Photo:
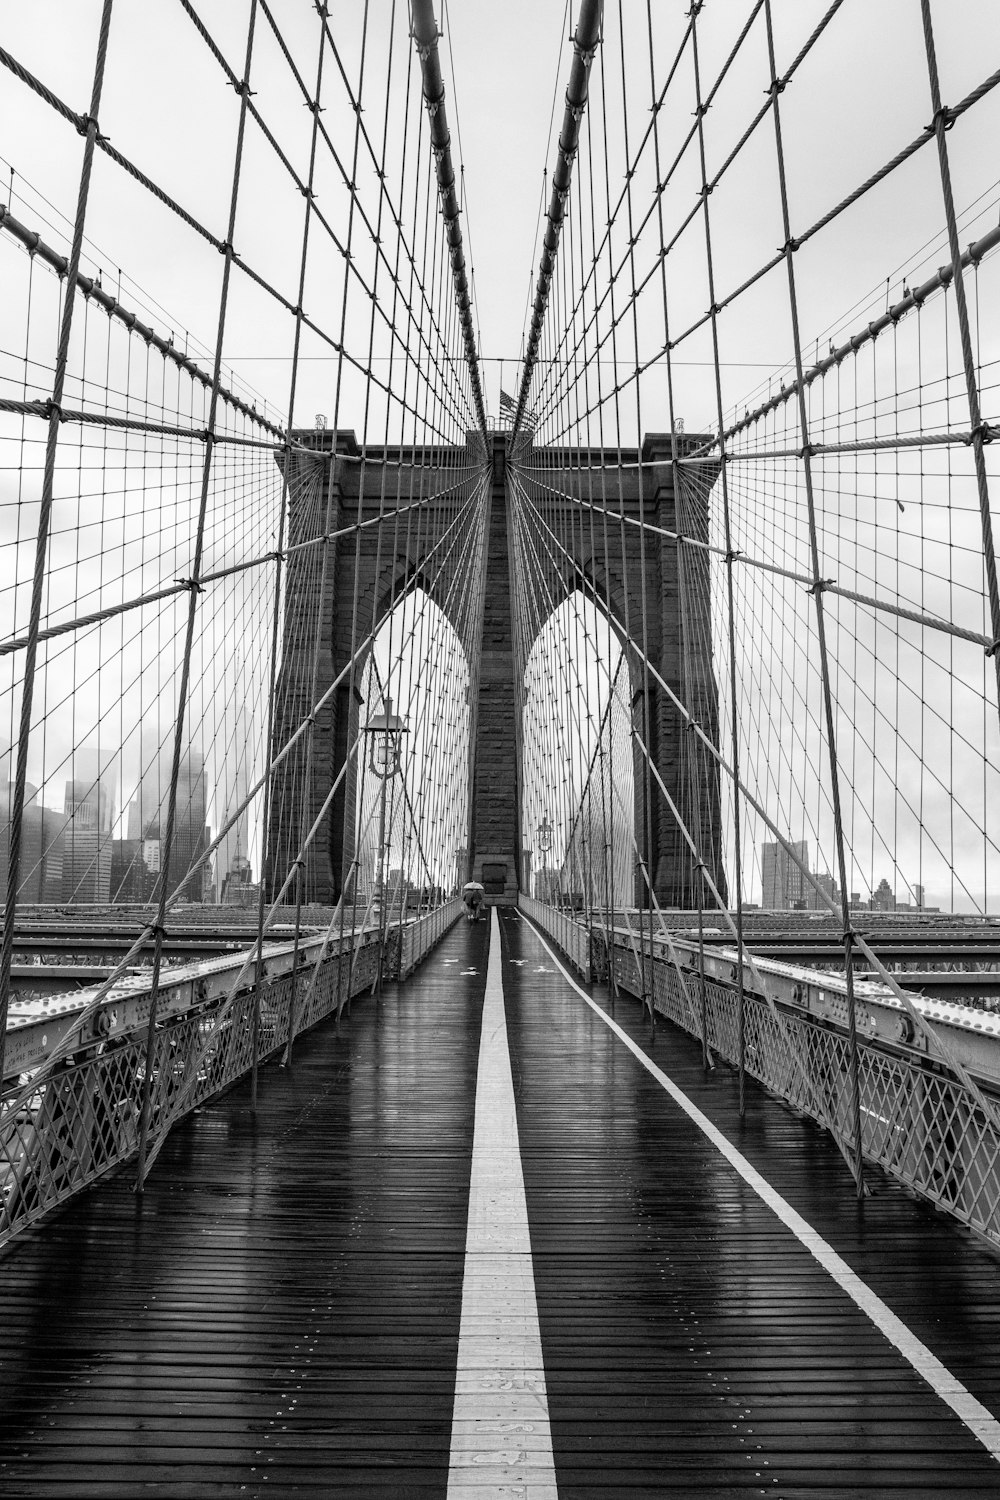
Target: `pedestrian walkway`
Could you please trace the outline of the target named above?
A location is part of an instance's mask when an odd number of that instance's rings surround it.
[[[410,983],[355,1002],[352,1013],[301,1038],[292,1067],[263,1072],[255,1121],[243,1087],[189,1120],[164,1147],[139,1208],[125,1175],[80,1200],[0,1261],[0,1492],[5,1496],[265,1496],[612,1497],[668,1495],[739,1497],[999,1496],[1000,1266],[952,1225],[885,1183],[859,1211],[844,1162],[823,1134],[752,1087],[745,1121],[738,1121],[735,1079],[721,1068],[705,1076],[696,1044],[661,1023],[653,1037],[637,1003],[579,990],[529,924],[509,908],[476,925],[458,923]]]

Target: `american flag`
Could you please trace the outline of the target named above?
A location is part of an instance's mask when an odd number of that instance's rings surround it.
[[[516,402],[501,386],[500,393],[500,409],[501,413],[513,417],[516,413]]]

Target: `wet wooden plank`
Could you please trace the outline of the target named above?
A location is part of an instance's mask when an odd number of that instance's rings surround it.
[[[293,1068],[263,1073],[257,1120],[250,1119],[245,1088],[192,1118],[166,1145],[139,1206],[124,1176],[92,1193],[16,1247],[0,1268],[0,1492],[22,1495],[282,1493],[441,1494],[447,1474],[467,1218],[474,1095],[484,977],[484,927],[462,924],[449,935],[408,985],[354,1004],[351,1016],[300,1039]]]
[[[123,1179],[80,1201],[0,1264],[0,1490],[18,1495],[162,1495],[445,1496],[454,1397],[486,928],[460,925],[405,990],[356,1005],[350,1021],[303,1038],[294,1070],[265,1076],[256,1126],[238,1092],[190,1121],[160,1156],[141,1212]],[[589,1500],[647,1494],[828,1500],[1000,1494],[999,1467],[717,1154],[560,978],[517,921],[506,922],[508,957],[528,954],[530,964],[504,966],[507,1020],[559,1495]],[[657,1062],[991,1410],[1000,1406],[998,1265],[933,1213],[887,1186],[858,1215],[845,1166],[826,1138],[753,1089],[744,1123],[739,1123],[733,1076],[721,1069],[706,1080],[693,1042],[662,1026],[652,1044]],[[621,1001],[615,1015],[633,1037],[649,1042],[638,1006]]]
[[[851,1496],[1000,1494],[1000,1466],[840,1289],[621,1043],[572,991],[521,919],[508,916],[504,932],[507,964],[508,1022],[556,1463],[562,1496],[599,1497],[651,1493]],[[977,1334],[962,1363],[983,1402],[1000,1398],[994,1338],[1000,1306],[997,1266],[936,1216],[889,1187],[859,1216],[843,1159],[826,1139],[754,1088],[746,1122],[738,1120],[735,1080],[720,1069],[706,1081],[696,1043],[663,1025],[652,1044],[656,1061],[777,1187],[864,1274],[880,1261],[879,1290],[901,1317],[920,1304],[922,1336],[942,1359],[956,1347],[953,1336],[935,1337],[954,1321]],[[639,1005],[622,999],[614,1016],[641,1044],[649,1041]]]

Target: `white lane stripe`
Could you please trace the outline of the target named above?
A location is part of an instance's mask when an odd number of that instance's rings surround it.
[[[841,1257],[775,1189],[669,1077],[642,1050],[624,1030],[583,990],[533,923],[530,928],[568,982],[601,1020],[613,1031],[746,1182],[923,1379],[953,1411],[996,1461],[1000,1462],[1000,1421],[970,1392]]]
[[[477,1080],[474,1135],[456,1389],[451,1438],[448,1500],[483,1500],[486,1495],[511,1500],[557,1500],[557,1494],[527,1216],[503,998],[499,923],[493,908]]]

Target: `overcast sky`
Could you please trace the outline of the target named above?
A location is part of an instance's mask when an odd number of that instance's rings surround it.
[[[453,1],[438,16],[454,157],[463,172],[467,257],[475,272],[475,316],[481,335],[488,408],[497,411],[500,380],[514,394],[529,293],[536,274],[544,183],[561,117],[576,7],[559,0]],[[921,132],[931,116],[918,0],[848,0],[782,99],[793,232],[800,231]],[[175,0],[115,0],[101,124],[111,141],[220,239],[225,233],[238,101],[188,16]],[[852,333],[945,259],[937,160],[931,146],[809,244],[797,257],[801,319],[808,350]],[[85,263],[145,318],[208,364],[215,336],[222,262],[219,253],[98,152],[92,185]],[[0,88],[0,182],[17,216],[63,250],[78,188],[81,140],[67,122],[5,71]],[[87,111],[100,0],[35,0],[3,9],[3,45],[75,111]],[[294,300],[304,203],[256,132],[249,133],[235,239],[242,256]],[[762,131],[714,198],[718,291],[728,292],[780,243],[771,134]],[[787,376],[791,351],[785,287],[780,271],[740,302],[721,324],[724,408],[741,411]],[[224,353],[234,376],[280,414],[288,409],[291,320],[245,278],[236,277]],[[376,143],[387,130],[389,181],[398,164],[410,47],[405,3],[370,0],[363,120]],[[948,137],[963,244],[996,223],[1000,89],[958,122]],[[934,0],[943,100],[954,104],[993,71],[1000,55],[1000,17],[994,0]],[[253,69],[254,100],[301,175],[306,169],[310,120],[268,29],[259,21]],[[646,127],[650,98],[644,0],[606,6],[611,144],[622,129],[621,87],[613,80],[620,10],[625,23],[625,89],[633,140]],[[306,335],[295,416],[309,426],[316,412],[362,431],[365,387],[347,378],[336,411],[336,358],[322,340]],[[954,543],[919,521],[921,559],[908,583],[893,561],[880,586],[936,599],[933,607],[981,617],[981,597],[936,584],[955,563]],[[762,100],[762,32],[721,92],[706,124],[710,163],[720,161]],[[715,425],[714,377],[707,328],[677,352],[676,411],[693,427]],[[673,331],[701,315],[707,303],[702,252],[694,240],[674,256],[670,290]],[[698,20],[705,79],[713,77],[750,6],[742,0],[711,0]],[[274,0],[273,10],[302,75],[312,84],[317,50],[317,15],[307,0]],[[303,302],[322,327],[336,331],[342,271],[315,238]],[[199,0],[196,9],[237,74],[242,71],[248,7],[244,0]],[[828,6],[826,0],[774,0],[778,71],[787,66]],[[331,0],[331,24],[352,88],[361,75],[362,0]],[[686,23],[686,0],[655,0],[652,9],[660,80]],[[273,480],[242,537],[219,535],[218,556],[268,545],[278,493]],[[348,157],[355,124],[341,85],[327,76],[324,123]],[[39,350],[35,393],[45,397],[55,320],[38,281],[35,335]],[[342,234],[347,223],[347,196],[328,162],[317,176],[317,202]],[[977,331],[985,366],[998,357],[997,309],[986,267]],[[4,351],[20,349],[26,286],[9,280],[2,321]],[[642,385],[642,426],[651,431],[667,426],[662,367]],[[664,148],[690,125],[692,98],[686,83],[662,118]],[[683,172],[665,199],[668,227],[688,214],[699,183]],[[14,545],[17,464],[8,459],[2,472],[4,544]],[[748,615],[747,641],[774,628],[785,606],[775,594]],[[980,681],[970,688],[977,754],[992,745]],[[253,633],[242,641],[249,701],[261,694],[255,661],[264,645]],[[662,319],[644,311],[637,337],[647,355],[663,343]],[[749,481],[743,496],[748,530],[765,528],[765,505]],[[837,542],[838,568],[864,582],[874,568]],[[364,308],[352,306],[346,332],[354,348],[365,346]],[[900,498],[880,477],[864,476],[873,506]],[[171,579],[184,565],[184,527],[162,569]],[[108,581],[97,551],[88,581],[90,605]],[[361,154],[361,197],[374,204],[375,169]],[[206,704],[221,654],[205,641]],[[32,530],[23,511],[17,565],[23,573]],[[868,519],[851,500],[847,516],[864,544]],[[984,784],[972,829],[981,837],[990,799]],[[760,681],[778,681],[784,658],[757,668]],[[362,235],[354,244],[366,267],[375,254]],[[404,230],[413,239],[417,214],[403,203]],[[648,234],[636,251],[641,271],[652,256]],[[264,631],[266,601],[256,601],[254,632]],[[233,703],[221,741],[228,744],[238,717]],[[173,663],[156,677],[158,693],[173,681]],[[650,191],[648,157],[635,192]],[[841,501],[831,488],[828,500],[832,527]],[[624,156],[618,155],[610,176],[623,183]],[[77,608],[71,590],[51,607]],[[758,748],[762,776],[774,748]],[[228,631],[243,606],[231,599]],[[376,344],[376,361],[387,361],[389,346]],[[823,815],[809,814],[818,837]]]

